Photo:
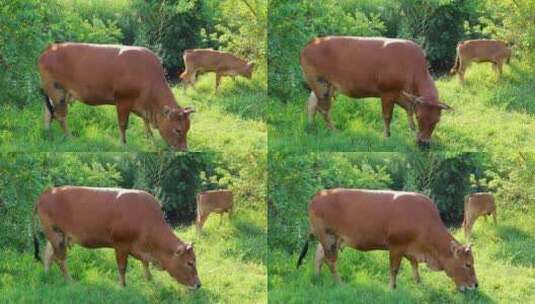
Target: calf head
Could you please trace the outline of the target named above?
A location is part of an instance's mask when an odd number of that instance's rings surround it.
[[[166,253],[161,262],[163,267],[177,282],[186,286],[191,289],[197,289],[201,287],[201,283],[198,276],[196,266],[196,259],[192,245],[188,244],[180,244],[174,251]]]
[[[452,240],[449,248],[451,255],[443,262],[444,269],[449,277],[453,279],[457,287],[461,291],[470,290],[478,287],[478,283],[475,272],[474,265],[474,261],[472,253],[471,246],[463,246]]]
[[[403,95],[410,100],[415,110],[418,125],[417,142],[419,146],[425,148],[429,147],[431,141],[431,137],[434,130],[437,124],[440,120],[442,110],[452,110],[452,108],[446,104],[439,102],[435,102],[427,100],[421,97],[416,96],[405,92],[402,92]]]
[[[158,128],[161,135],[168,144],[173,148],[182,151],[187,150],[187,134],[190,128],[190,120],[189,115],[196,111],[190,107],[172,109],[167,106],[165,106],[159,122],[158,123]]]
[[[254,71],[255,63],[253,62],[248,62],[245,66],[243,73],[243,76],[249,79],[251,79],[253,71]]]

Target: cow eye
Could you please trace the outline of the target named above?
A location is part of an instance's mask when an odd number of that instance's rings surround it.
[[[465,264],[466,269],[467,268],[471,268],[471,264]]]
[[[194,263],[190,261],[186,263],[188,264],[187,265],[192,268],[194,267]]]
[[[178,135],[179,135],[183,132],[181,131],[183,130],[177,128],[173,129],[173,132]]]

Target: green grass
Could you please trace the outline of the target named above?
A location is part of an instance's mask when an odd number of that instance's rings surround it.
[[[431,272],[423,263],[419,269],[423,282],[419,285],[412,281],[410,265],[407,261],[403,260],[398,280],[397,290],[389,290],[388,251],[360,252],[346,247],[338,258],[338,271],[343,281],[343,285],[337,285],[333,280],[325,264],[318,280],[313,277],[313,259],[316,243],[310,248],[304,264],[298,271],[295,267],[297,253],[289,254],[279,249],[271,250],[269,260],[269,303],[432,303],[535,303],[535,235],[535,213],[532,209],[527,213],[498,209],[498,225],[494,226],[491,219],[486,223],[482,218],[476,222],[472,238],[476,272],[480,285],[478,290],[465,293],[457,292],[454,283],[442,272]],[[464,238],[461,230],[453,230],[455,237],[462,242]]]
[[[118,274],[113,249],[86,249],[75,245],[68,253],[68,265],[75,282],[69,284],[65,283],[58,267],[53,265],[49,273],[44,273],[43,267],[33,259],[33,252],[18,253],[8,249],[0,249],[0,302],[5,303],[176,303],[267,303],[266,261],[267,257],[266,240],[266,220],[265,211],[243,208],[238,210],[230,223],[225,215],[222,226],[219,226],[219,216],[212,215],[206,223],[203,235],[198,239],[192,226],[176,229],[178,237],[188,242],[194,241],[198,273],[203,286],[199,291],[191,291],[177,283],[165,271],[158,271],[152,267],[153,281],[147,283],[143,277],[142,264],[130,257],[126,276],[127,288],[121,288],[118,283]]]
[[[0,124],[0,151],[20,151],[24,152],[57,151],[82,152],[93,151],[156,151],[167,149],[167,145],[154,128],[154,138],[149,139],[145,138],[143,121],[134,115],[130,116],[129,126],[126,133],[127,146],[120,144],[116,110],[114,106],[105,106],[93,107],[77,102],[69,108],[68,124],[73,134],[73,138],[64,138],[58,123],[54,121],[50,131],[45,132],[43,128],[43,105],[41,99],[36,99],[28,107],[18,108],[7,102],[0,106],[1,119]],[[202,76],[195,87],[186,90],[180,85],[172,89],[180,106],[194,106],[198,112],[191,115],[191,128],[188,134],[188,142],[190,151],[209,151],[263,149],[267,143],[266,133],[267,129],[264,120],[266,100],[265,73],[259,70],[251,80],[237,77],[235,81],[225,77],[219,91],[216,95],[214,88],[215,78],[214,74]]]
[[[507,149],[535,150],[535,118],[535,97],[533,93],[535,82],[532,76],[533,65],[523,61],[513,60],[510,65],[505,66],[503,78],[497,81],[490,64],[473,64],[466,73],[466,83],[463,88],[456,77],[442,77],[435,82],[442,100],[453,107],[455,111],[443,113],[442,118],[433,135],[432,151],[492,151]],[[409,130],[406,115],[403,109],[396,107],[391,127],[391,138],[383,138],[383,122],[379,98],[352,99],[339,94],[332,108],[333,121],[338,131],[332,132],[327,129],[320,115],[316,116],[315,124],[312,130],[306,131],[306,104],[308,92],[293,100],[288,100],[286,104],[276,101],[270,102],[268,107],[269,117],[269,149],[276,151],[393,151],[404,152],[417,150],[414,133]]]

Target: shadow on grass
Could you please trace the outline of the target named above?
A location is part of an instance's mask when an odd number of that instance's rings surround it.
[[[243,261],[248,262],[263,263],[261,264],[266,265],[267,253],[266,243],[261,241],[266,238],[266,232],[258,225],[252,222],[239,219],[233,219],[232,224],[236,229],[237,232],[233,238],[233,245],[231,250],[235,256],[239,256]]]
[[[515,227],[508,225],[502,225],[498,224],[496,228],[496,234],[507,250],[501,250],[495,253],[495,257],[502,260],[507,261],[513,265],[518,266],[533,267],[535,263],[535,251],[532,249],[535,248],[535,239],[528,233]]]

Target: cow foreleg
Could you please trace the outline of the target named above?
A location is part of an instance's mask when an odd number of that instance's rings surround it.
[[[414,280],[416,283],[420,283],[421,281],[421,280],[418,268],[418,262],[415,260],[411,258],[406,258],[410,261],[412,270],[412,276]]]
[[[474,222],[475,222],[475,218],[471,218],[470,216],[467,216],[464,224],[465,240],[469,241],[471,239],[471,235]]]
[[[394,101],[390,95],[383,95],[382,97],[381,95],[382,109],[382,113],[384,121],[384,136],[386,137],[390,137],[390,125],[393,113]]]
[[[208,217],[208,214],[198,214],[196,226],[197,230],[197,234],[200,234],[203,226]]]
[[[149,264],[149,262],[144,260],[142,261],[144,273],[144,277],[146,281],[151,281],[152,279],[152,275],[150,271]]]
[[[124,106],[120,106],[123,104],[126,104],[126,102],[120,102],[120,100],[117,104],[117,108],[118,120],[120,132],[120,140],[123,145],[126,145],[126,130],[128,125],[128,121],[130,112],[130,109]]]
[[[396,281],[400,266],[402,257],[402,255],[398,252],[394,250],[390,250],[390,281],[389,285],[391,289],[395,289],[396,287]]]
[[[493,220],[493,221],[496,226],[497,222],[497,217],[496,210],[495,208],[492,212]]]
[[[119,282],[122,287],[126,287],[125,277],[127,266],[128,256],[128,252],[120,249],[115,249],[117,263],[119,272]]]

